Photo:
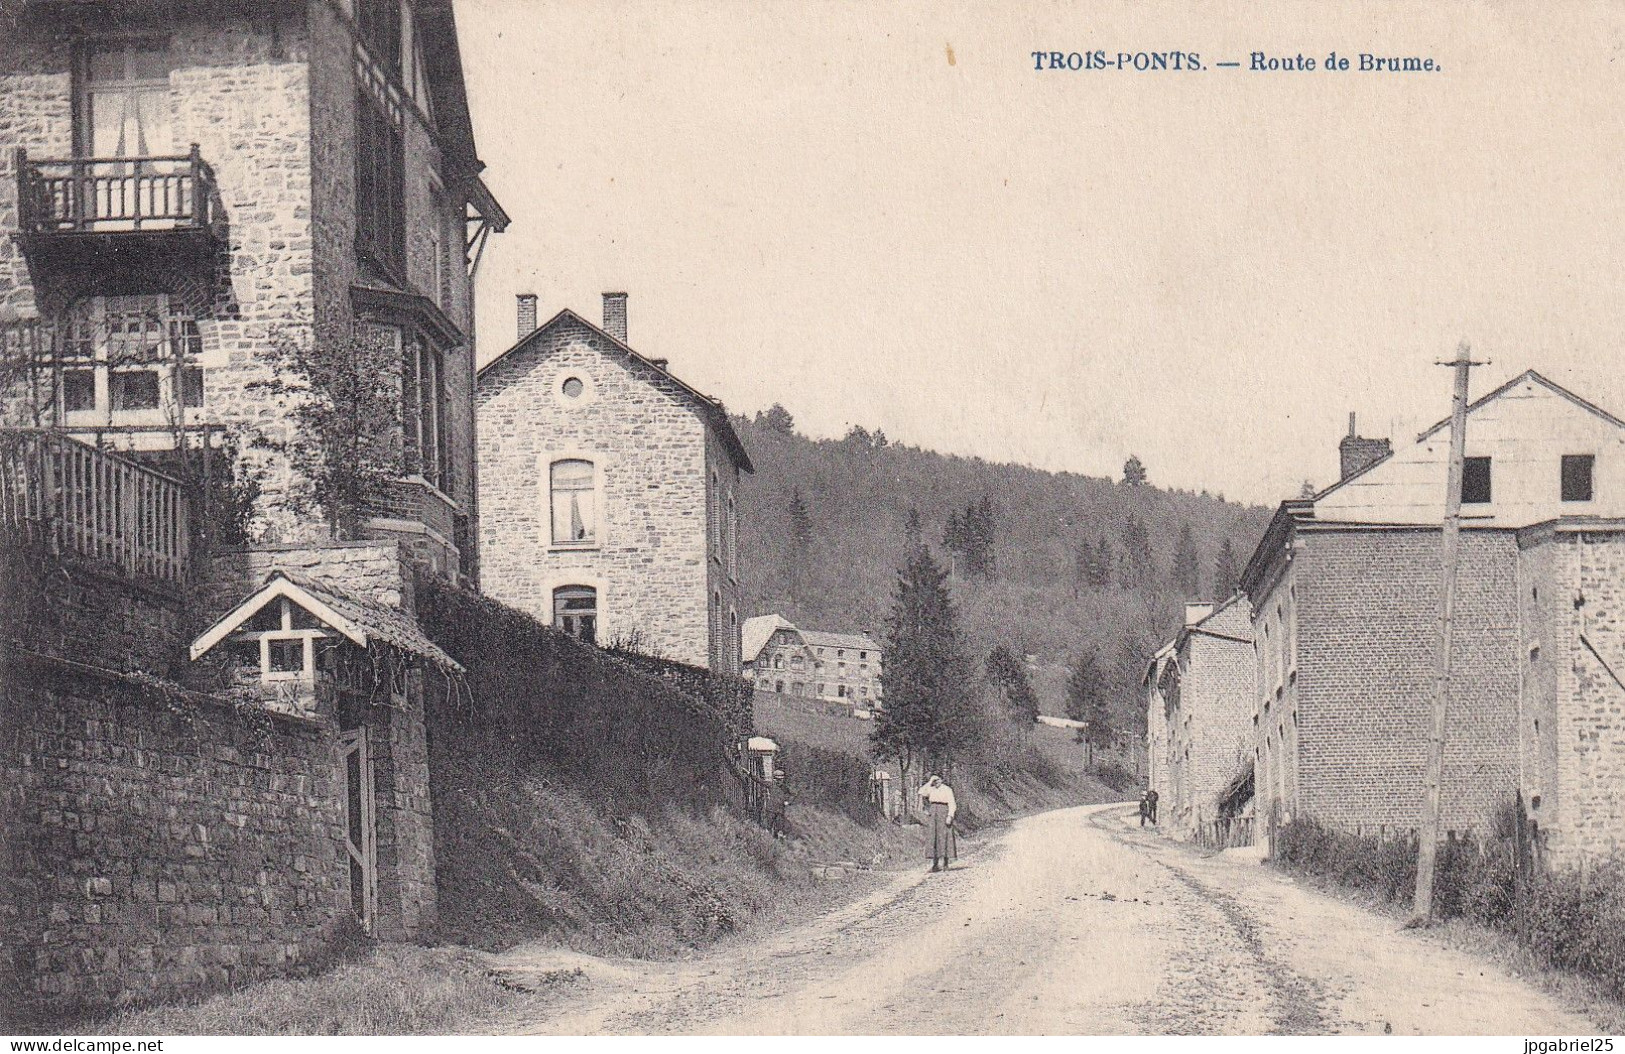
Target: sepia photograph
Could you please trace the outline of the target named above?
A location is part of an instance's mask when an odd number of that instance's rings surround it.
[[[0,0],[0,1032],[11,1051],[200,1051],[246,1037],[860,1037],[872,1049],[934,1037],[1495,1036],[1506,1051],[1608,1053],[1625,1029],[1625,415],[1625,5],[1615,0],[1262,0]]]

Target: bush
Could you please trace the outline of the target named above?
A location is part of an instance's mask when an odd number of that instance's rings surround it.
[[[1115,762],[1105,762],[1097,767],[1095,775],[1097,780],[1110,789],[1116,791],[1124,791],[1137,786],[1140,782],[1139,778]]]
[[[1625,864],[1612,860],[1589,869],[1534,874],[1530,881],[1527,900],[1528,939],[1531,951],[1546,963],[1599,981],[1616,999],[1625,995]],[[1404,903],[1414,894],[1417,859],[1417,844],[1411,839],[1385,841],[1337,831],[1305,818],[1281,826],[1275,834],[1274,859],[1277,865],[1379,895],[1389,902]],[[1495,832],[1484,842],[1471,835],[1449,839],[1441,846],[1435,873],[1434,908],[1438,918],[1462,918],[1510,933],[1516,933],[1516,871],[1511,809],[1498,816]]]
[[[880,821],[879,813],[869,799],[871,767],[865,760],[850,753],[811,745],[788,739],[782,742],[779,761],[784,770],[789,796],[792,802],[841,812],[862,826],[871,827]]]

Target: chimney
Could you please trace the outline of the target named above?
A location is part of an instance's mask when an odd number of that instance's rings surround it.
[[[654,365],[660,369],[669,371],[669,358],[653,358],[651,360]]]
[[[538,328],[538,297],[534,294],[526,293],[517,295],[517,334],[519,339],[523,339]]]
[[[1340,479],[1346,479],[1378,460],[1390,454],[1392,450],[1390,439],[1361,438],[1357,431],[1356,415],[1352,411],[1349,416],[1349,431],[1339,445],[1340,457]]]
[[[1185,611],[1185,626],[1190,628],[1208,617],[1213,613],[1214,607],[1213,603],[1200,603],[1188,602],[1184,605]]]
[[[628,295],[624,292],[605,292],[603,296],[603,330],[623,343],[627,343],[628,334],[627,315],[627,305]]]

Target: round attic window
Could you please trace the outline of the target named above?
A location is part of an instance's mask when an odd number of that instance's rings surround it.
[[[581,377],[571,376],[565,379],[561,386],[561,391],[567,398],[578,399],[585,392],[585,385]]]

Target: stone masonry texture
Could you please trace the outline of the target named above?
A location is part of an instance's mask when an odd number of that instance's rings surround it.
[[[711,520],[738,492],[738,472],[689,396],[668,375],[627,355],[585,324],[566,316],[484,371],[479,390],[482,584],[488,594],[550,625],[554,588],[582,584],[599,589],[599,642],[622,642],[681,663],[737,672],[739,584]],[[599,466],[602,485],[598,545],[585,549],[559,548],[550,543],[549,463],[563,457],[586,458]],[[575,403],[557,391],[566,376],[581,376],[588,388]],[[713,472],[722,491],[714,500],[710,490]]]
[[[404,273],[391,279],[363,271],[356,257],[355,141],[357,79],[352,26],[340,6],[327,0],[266,4],[255,16],[218,14],[192,4],[132,27],[164,35],[172,61],[170,107],[176,152],[195,142],[215,173],[228,224],[229,243],[212,265],[188,266],[166,259],[137,275],[86,270],[73,281],[39,285],[21,248],[9,237],[0,238],[0,320],[52,317],[78,296],[152,288],[178,296],[197,317],[206,390],[202,409],[189,411],[191,423],[219,423],[241,436],[242,455],[263,475],[260,529],[265,540],[303,540],[322,534],[320,522],[299,520],[287,511],[285,497],[298,486],[284,458],[251,439],[288,440],[290,425],[266,388],[279,344],[309,338],[318,319],[347,325],[354,316],[351,287],[364,284],[425,296],[463,333],[463,342],[445,349],[445,397],[451,466],[444,494],[427,487],[394,503],[383,523],[409,522],[408,547],[427,566],[449,576],[476,562],[453,551],[452,517],[477,520],[474,467],[472,287],[462,261],[463,214],[447,188],[456,186],[422,112],[408,104],[404,118],[406,259]],[[34,19],[0,33],[0,143],[26,148],[31,159],[73,156],[73,60],[79,33],[74,19]],[[17,180],[10,148],[0,155],[0,233],[17,230]],[[479,533],[471,527],[460,534],[472,550]],[[380,378],[398,394],[399,377]]]
[[[184,702],[175,710],[146,690],[36,670],[6,664],[6,705],[0,713],[0,857],[6,866],[0,912],[0,1017],[21,1025],[32,1012],[62,1014],[124,1001],[227,987],[260,976],[298,971],[318,962],[349,910],[340,858],[342,813],[331,744],[320,728],[290,719],[273,719],[264,731],[239,722],[229,707]]]
[[[1219,797],[1250,757],[1252,746],[1252,714],[1255,661],[1250,641],[1250,619],[1245,600],[1239,600],[1182,635],[1177,655],[1179,670],[1166,710],[1169,757],[1168,774],[1171,800],[1159,801],[1160,819],[1186,838],[1217,817]]]
[[[35,1015],[58,1016],[126,1001],[217,989],[260,976],[300,972],[323,962],[336,936],[354,928],[342,838],[343,805],[334,717],[243,716],[231,701],[183,689],[186,642],[277,569],[292,571],[372,602],[410,609],[415,585],[395,543],[221,553],[187,598],[147,588],[23,544],[7,544],[0,570],[0,641],[0,902],[0,1015],[21,1021]],[[363,718],[374,762],[379,937],[407,939],[429,931],[437,911],[422,676],[412,671],[400,705],[369,707]]]
[[[1520,594],[1523,627],[1524,699],[1521,727],[1524,796],[1550,862],[1559,866],[1582,866],[1625,850],[1625,639],[1625,536],[1617,531],[1579,530],[1535,532],[1523,542]]]

